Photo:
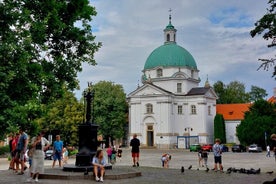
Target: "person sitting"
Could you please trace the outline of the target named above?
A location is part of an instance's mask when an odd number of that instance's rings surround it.
[[[98,150],[96,153],[96,154],[93,158],[92,162],[96,181],[98,181],[103,182],[103,178],[105,171],[106,160],[105,159],[103,155],[103,150]]]

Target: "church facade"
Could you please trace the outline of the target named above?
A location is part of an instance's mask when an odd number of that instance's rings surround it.
[[[129,139],[131,139],[133,134],[137,134],[142,146],[146,147],[167,148],[189,148],[189,145],[197,143],[200,144],[213,143],[213,127],[214,117],[216,113],[216,101],[217,97],[214,91],[209,85],[207,80],[204,87],[199,87],[200,80],[197,65],[192,55],[187,50],[176,43],[176,30],[172,24],[170,15],[169,23],[164,30],[164,44],[152,51],[145,63],[142,76],[142,85],[128,95],[129,111]]]

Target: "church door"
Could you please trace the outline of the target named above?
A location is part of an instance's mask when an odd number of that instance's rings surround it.
[[[150,124],[147,128],[147,146],[153,146],[154,144],[154,135],[153,137],[154,133],[153,130],[153,126],[151,125]]]

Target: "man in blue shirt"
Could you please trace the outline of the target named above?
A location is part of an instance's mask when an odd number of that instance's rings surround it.
[[[16,157],[17,159],[18,157],[21,167],[21,171],[17,174],[22,175],[24,174],[24,169],[26,168],[25,165],[24,159],[25,153],[27,149],[28,143],[28,135],[25,133],[23,128],[21,127],[19,131],[20,135],[17,145],[16,150],[17,150]]]
[[[213,170],[216,171],[218,170],[217,165],[218,163],[219,165],[220,171],[223,172],[222,161],[222,149],[220,143],[220,139],[215,139],[215,144],[213,145],[214,161],[215,162]]]
[[[63,148],[63,141],[60,140],[60,135],[57,135],[56,138],[56,142],[55,140],[53,145],[54,151],[54,157],[53,157],[54,159],[52,167],[54,167],[57,159],[59,162],[59,167],[61,167],[62,154]]]

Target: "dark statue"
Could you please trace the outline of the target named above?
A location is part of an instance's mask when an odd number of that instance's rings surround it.
[[[76,161],[75,165],[78,166],[90,166],[91,164],[92,159],[96,152],[98,143],[97,142],[97,132],[98,126],[94,124],[90,121],[93,120],[91,107],[93,107],[92,102],[93,104],[94,94],[94,90],[90,88],[93,85],[90,83],[88,83],[88,90],[84,91],[84,98],[86,102],[86,119],[83,124],[79,125],[78,129],[79,139],[79,148],[78,153],[76,156]]]

